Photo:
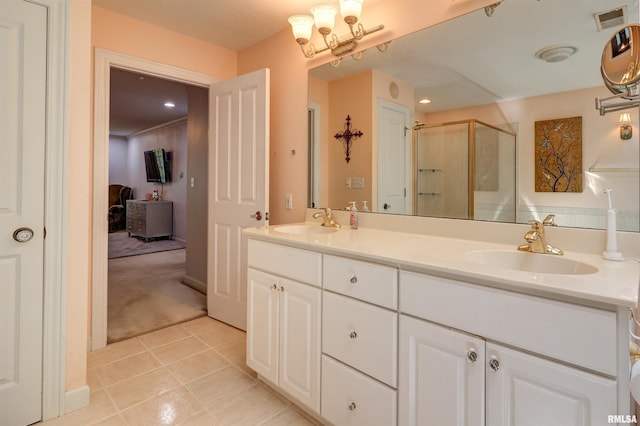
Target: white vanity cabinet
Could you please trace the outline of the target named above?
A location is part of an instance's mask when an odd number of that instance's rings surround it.
[[[434,424],[491,426],[568,424],[575,425],[598,425],[607,423],[607,416],[618,412],[616,372],[616,312],[538,298],[410,272],[402,272],[400,278],[400,312],[399,383],[399,425],[430,425]],[[526,350],[514,349],[512,345]]]
[[[374,424],[395,425],[397,420],[397,306],[397,268],[330,255],[325,255],[323,260],[322,371],[322,417],[337,425],[353,425]]]
[[[398,424],[403,425],[428,425],[479,426],[484,425],[485,401],[485,342],[480,338],[401,314],[400,319],[399,368],[400,392]]]
[[[321,254],[257,241],[249,239],[247,357],[247,365],[265,379],[316,414],[320,412],[320,306],[321,300],[320,277]]]

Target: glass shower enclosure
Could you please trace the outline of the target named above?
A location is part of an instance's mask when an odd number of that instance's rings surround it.
[[[413,214],[423,216],[470,219],[505,222],[514,222],[516,215],[516,133],[473,119],[469,120],[427,125],[418,123],[413,130],[413,149],[414,169],[413,184],[414,192],[412,202]]]

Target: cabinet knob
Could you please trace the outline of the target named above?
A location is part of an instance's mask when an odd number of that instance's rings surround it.
[[[356,406],[355,402],[351,402],[348,406],[348,410],[350,411],[354,411],[356,410]]]
[[[284,286],[280,286],[279,290],[280,292],[284,292]]]
[[[498,360],[494,357],[492,357],[492,358],[489,362],[489,367],[491,371],[496,372],[499,370],[500,364]]]
[[[349,335],[350,339],[352,339],[352,340],[357,338],[357,332],[354,330],[352,330]]]
[[[476,349],[470,349],[467,353],[466,355],[469,362],[473,363],[477,361],[477,356],[478,358],[477,352],[474,350]]]
[[[272,286],[273,291],[274,290],[277,290],[277,285],[275,282]]]
[[[350,279],[350,282],[354,284],[357,283],[358,280],[357,277],[358,276],[352,275]]]

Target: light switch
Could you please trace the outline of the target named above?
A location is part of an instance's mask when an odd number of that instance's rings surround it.
[[[285,194],[285,209],[291,210],[292,208],[292,194]]]
[[[352,182],[351,177],[346,177],[345,184],[345,188],[350,189],[348,188],[352,188],[351,187]]]
[[[352,183],[351,187],[353,188],[362,189],[364,188],[364,177],[353,177],[352,179]]]
[[[192,177],[190,179],[190,187],[193,188],[195,187],[195,179],[196,178]]]

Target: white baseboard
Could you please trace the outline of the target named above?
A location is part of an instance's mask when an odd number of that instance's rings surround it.
[[[182,278],[182,283],[206,295],[207,293],[207,288],[206,284],[200,281],[186,275]]]
[[[87,384],[85,386],[72,390],[66,392],[65,395],[64,410],[64,414],[66,414],[79,409],[88,406],[90,402],[90,388]]]

